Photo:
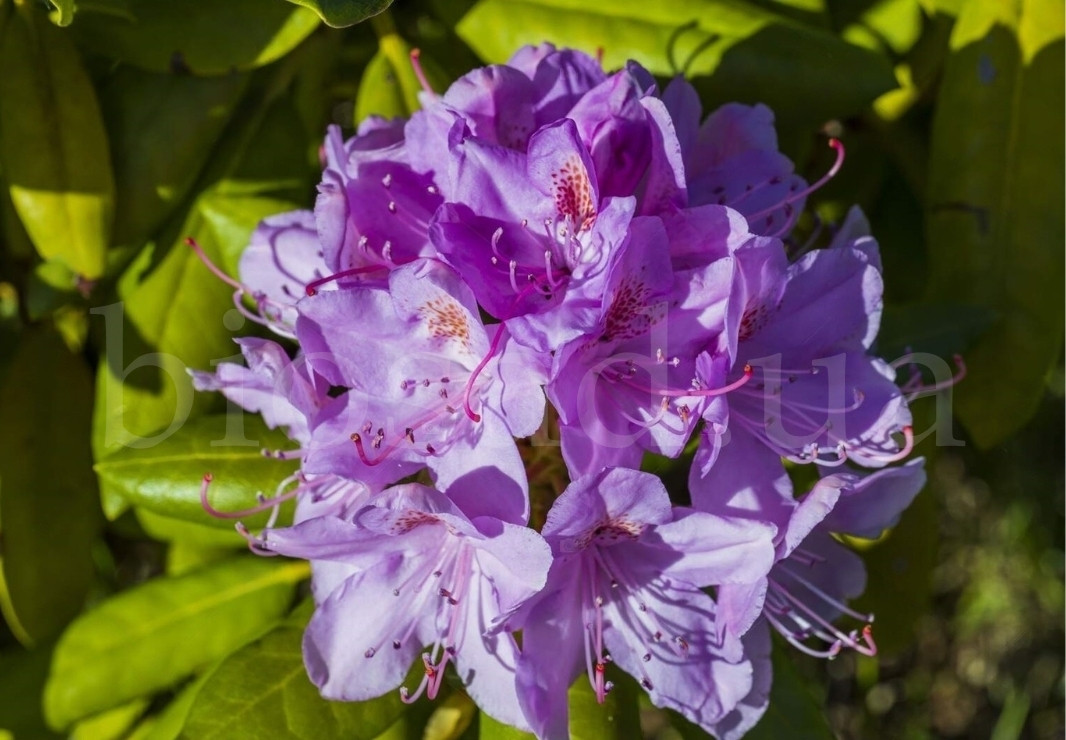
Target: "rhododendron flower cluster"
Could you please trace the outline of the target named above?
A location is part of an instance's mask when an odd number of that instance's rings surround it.
[[[800,245],[794,232],[808,195],[842,166],[844,146],[830,139],[835,162],[810,186],[777,149],[772,113],[766,107],[726,104],[704,116],[693,87],[679,78],[663,88],[635,62],[611,74],[587,54],[545,45],[520,49],[508,63],[472,71],[441,94],[424,89],[421,110],[406,120],[367,119],[351,139],[331,127],[321,150],[324,170],[314,209],[269,217],[257,228],[233,281],[237,305],[279,337],[240,339],[245,365],[227,363],[194,379],[289,433],[300,468],[261,509],[295,498],[295,524],[244,533],[256,551],[310,560],[315,610],[304,638],[305,667],[326,698],[359,701],[399,689],[405,701],[435,696],[450,670],[484,713],[545,739],[568,736],[567,689],[582,675],[602,702],[622,670],[643,687],[655,705],[674,710],[720,738],[740,738],[766,710],[771,682],[769,630],[806,652],[830,657],[845,648],[873,654],[872,618],[846,605],[866,587],[862,562],[832,534],[874,537],[894,522],[925,482],[921,459],[898,465],[913,449],[910,414],[892,367],[873,353],[882,309],[882,274],[877,245],[857,208],[829,236]],[[555,439],[570,481],[561,491],[529,477],[537,443]],[[641,465],[648,453],[692,462],[687,491],[670,491]],[[811,490],[795,490],[789,470],[817,470]],[[425,669],[419,685],[403,685],[416,660]]]

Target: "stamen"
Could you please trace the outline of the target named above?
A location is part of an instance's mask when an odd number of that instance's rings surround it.
[[[190,247],[205,266],[218,278],[238,291],[243,294],[251,294],[247,287],[232,278],[219,268],[206,254],[202,248],[194,238],[190,237],[186,237],[184,241],[186,245]]]
[[[845,158],[845,149],[843,144],[839,139],[829,138],[828,145],[836,151],[836,158],[834,163],[826,174],[813,184],[802,190],[790,195],[782,201],[760,211],[747,216],[748,221],[752,222],[773,212],[787,205],[803,198],[824,186],[838,173],[842,166]]]
[[[436,94],[429,82],[420,62],[420,49],[415,48],[410,51],[410,59],[414,73],[422,88],[427,94],[435,96]]]
[[[317,279],[306,284],[305,289],[307,296],[314,296],[318,293],[318,288],[325,284],[353,276],[382,270],[384,266],[378,265],[372,265],[345,270]]]

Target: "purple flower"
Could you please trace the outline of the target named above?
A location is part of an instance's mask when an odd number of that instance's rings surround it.
[[[642,449],[673,457],[680,454],[701,415],[711,415],[716,398],[726,392],[725,374],[730,365],[729,340],[723,336],[735,277],[735,262],[726,257],[699,269],[671,271],[666,231],[658,218],[641,217],[633,221],[630,234],[608,274],[596,329],[571,342],[556,354],[552,381],[546,390],[559,415],[563,455],[573,476],[594,472],[605,466],[639,467]],[[697,374],[697,364],[706,369]]]
[[[775,565],[767,577],[745,584],[723,584],[718,593],[723,640],[745,633],[760,615],[791,643],[808,654],[831,658],[844,646],[870,655],[876,651],[869,625],[874,617],[853,611],[845,602],[863,593],[866,581],[862,560],[830,535],[835,532],[873,539],[893,524],[925,484],[924,459],[918,458],[902,466],[862,475],[851,472],[837,472],[822,478],[802,500],[792,499],[792,486],[783,472],[770,486],[755,487],[730,497],[725,496],[700,507],[722,516],[743,517],[777,526]],[[832,623],[843,615],[868,623],[863,629],[844,632]],[[812,647],[806,641],[812,638],[822,643]]]
[[[689,206],[712,204],[726,205],[741,212],[749,221],[751,230],[757,234],[783,237],[790,232],[803,208],[806,196],[820,187],[834,175],[842,163],[843,149],[835,139],[830,142],[838,154],[837,160],[827,175],[810,187],[794,173],[792,162],[778,151],[773,112],[764,105],[747,106],[733,102],[722,106],[700,123],[701,105],[695,91],[689,83],[678,77],[669,85],[663,95],[663,101],[671,116],[682,153],[687,184]]]
[[[633,199],[601,198],[591,160],[573,122],[565,119],[542,128],[531,137],[526,154],[469,138],[456,147],[458,174],[452,202],[445,203],[438,212],[430,234],[438,250],[470,285],[479,303],[494,317],[506,321],[517,341],[542,350],[554,349],[589,327],[611,255],[624,238],[633,208]]]
[[[723,718],[751,689],[752,667],[738,647],[715,640],[715,602],[701,587],[762,577],[772,563],[772,527],[753,521],[733,520],[671,506],[661,481],[649,474],[618,467],[575,480],[552,506],[542,533],[555,556],[544,590],[517,615],[513,626],[522,629],[523,650],[519,662],[517,682],[521,704],[534,731],[542,738],[567,738],[567,689],[584,668],[600,700],[611,689],[605,678],[606,664],[611,661],[640,681],[656,705],[672,708],[706,728]]]
[[[527,477],[513,438],[531,435],[540,424],[544,407],[542,359],[511,341],[504,326],[483,327],[471,293],[450,268],[434,261],[421,261],[393,270],[387,288],[357,287],[323,293],[301,301],[297,335],[311,366],[341,392],[324,409],[314,425],[304,468],[311,473],[330,473],[376,486],[388,485],[428,465],[442,490],[448,490],[460,479],[466,483],[455,490],[468,492],[479,484],[492,494],[454,494],[468,516],[491,515],[513,522],[524,522],[528,516]]]
[[[281,346],[269,340],[252,337],[244,337],[236,340],[247,363],[247,367],[227,362],[219,363],[215,373],[191,371],[194,387],[201,391],[218,391],[245,410],[260,414],[270,428],[283,427],[290,439],[305,445],[310,439],[309,424],[327,400],[328,384],[309,367],[305,357],[299,356],[293,361]]]
[[[743,279],[736,293],[743,311],[732,319],[738,322],[735,361],[730,380],[752,371],[752,381],[728,395],[728,417],[708,420],[689,482],[697,506],[708,497],[730,495],[767,476],[772,480],[783,456],[793,462],[837,466],[848,460],[875,468],[904,458],[912,448],[911,418],[905,399],[895,383],[893,368],[869,352],[878,329],[882,307],[882,280],[874,241],[864,236],[809,253],[790,266],[780,242],[738,249],[734,254]],[[902,446],[895,436],[903,435]]]
[[[381,124],[344,143],[338,127],[330,126],[324,146],[326,165],[315,206],[315,222],[323,258],[331,273],[310,284],[311,290],[327,280],[354,279],[384,275],[388,270],[422,257],[432,257],[436,253],[428,239],[429,221],[443,199],[432,177],[416,171],[411,167],[400,128],[393,124]]]
[[[423,681],[412,694],[405,686],[400,691],[406,701],[413,701],[424,692],[432,699],[439,690],[447,664],[453,663],[464,688],[484,711],[501,721],[528,730],[515,691],[515,665],[519,654],[513,638],[498,629],[502,620],[543,586],[551,558],[549,549],[539,535],[529,529],[486,517],[468,519],[445,495],[422,485],[407,484],[385,490],[348,520],[333,516],[319,516],[289,528],[270,531],[259,545],[270,552],[311,560],[315,568],[315,599],[317,608],[304,636],[304,658],[309,675],[326,698],[353,701],[368,700],[399,687],[420,651],[425,669]]]

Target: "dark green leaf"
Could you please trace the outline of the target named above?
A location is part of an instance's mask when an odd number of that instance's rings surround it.
[[[312,11],[280,2],[264,2],[260,0],[228,0],[224,2],[209,0],[138,0],[123,4],[122,12],[95,13],[83,12],[72,29],[82,44],[95,53],[155,72],[191,72],[198,75],[220,75],[265,65],[287,54],[310,34],[320,22]]]
[[[44,259],[59,259],[88,280],[103,274],[113,212],[114,188],[107,139],[95,93],[68,32],[57,29],[26,4],[2,23],[0,42],[0,113],[0,158],[13,203],[35,247]]]
[[[930,299],[983,306],[994,310],[999,318],[966,358],[970,373],[957,389],[955,410],[977,443],[984,447],[992,446],[1023,426],[1037,408],[1047,374],[1059,356],[1063,333],[1063,220],[1064,182],[1063,7],[1053,0],[1032,0],[1022,3],[975,0],[965,5],[954,29],[932,135],[927,224],[930,251]]]
[[[255,506],[257,491],[270,496],[278,484],[295,469],[295,463],[264,457],[263,450],[288,447],[292,445],[281,432],[267,430],[259,418],[235,413],[202,417],[186,423],[172,436],[156,445],[145,449],[125,448],[100,460],[94,467],[104,484],[135,505],[153,513],[200,524],[232,528],[232,520],[215,519],[202,509],[199,492],[202,477],[209,472],[214,478],[208,493],[212,506],[223,511],[236,511]],[[265,514],[247,518],[246,524],[253,526],[266,518]]]
[[[51,647],[41,647],[30,651],[13,650],[0,653],[0,738],[5,730],[9,732],[16,738],[32,738],[36,740],[48,740],[63,737],[46,728],[39,701],[26,701],[27,696],[40,696],[47,676],[52,653]]]
[[[825,718],[821,703],[817,701],[792,663],[792,654],[776,645],[772,653],[773,681],[768,708],[759,723],[745,736],[746,740],[779,740],[784,737],[793,740],[833,740],[834,736]]]
[[[242,740],[276,736],[283,732],[285,737],[313,740],[357,740],[374,738],[393,724],[406,707],[395,690],[375,700],[355,703],[330,702],[323,699],[307,677],[301,652],[302,626],[288,622],[228,658],[211,675],[197,696],[189,713],[183,736],[200,740]]]
[[[95,576],[89,552],[101,521],[96,498],[88,439],[92,385],[89,371],[80,357],[72,356],[57,333],[40,327],[24,332],[0,393],[0,523],[4,535],[0,544],[0,564],[6,595],[0,599],[6,620],[24,644],[55,636],[80,610]]]
[[[995,321],[995,313],[987,307],[944,304],[922,304],[901,306],[887,306],[883,315],[881,329],[878,339],[878,354],[891,360],[911,352],[933,353],[949,361],[953,354],[965,352]]]
[[[45,717],[53,728],[61,729],[82,718],[119,705],[171,685],[254,638],[284,613],[292,598],[295,584],[308,574],[305,562],[279,562],[243,556],[175,578],[157,578],[105,601],[75,621],[58,642],[44,698]]]
[[[559,45],[574,46],[592,54],[601,48],[606,68],[618,68],[631,56],[655,74],[669,76],[687,66],[705,100],[763,102],[774,108],[779,120],[817,125],[829,118],[853,114],[896,84],[890,66],[883,56],[849,44],[829,33],[738,0],[668,0],[652,3],[641,0],[617,0],[611,3],[591,4],[582,0],[481,0],[458,26],[459,35],[488,62],[503,62],[522,44],[536,44],[547,38]]]
[[[117,204],[114,239],[117,244],[138,246],[156,230],[186,196],[229,119],[248,82],[248,74],[232,74],[210,79],[200,79],[183,75],[149,73],[130,67],[121,67],[104,85],[101,91],[101,104],[106,118],[115,168]]]
[[[335,28],[347,27],[361,22],[385,10],[391,5],[393,0],[288,0],[294,3],[311,9],[328,25]]]

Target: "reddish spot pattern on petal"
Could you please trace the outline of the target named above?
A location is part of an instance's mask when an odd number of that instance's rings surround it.
[[[604,339],[609,341],[631,338],[645,333],[649,327],[662,318],[663,310],[661,306],[649,305],[650,290],[641,280],[631,277],[627,277],[618,285],[605,319]]]
[[[435,298],[419,307],[418,313],[426,321],[427,329],[432,337],[447,340],[455,340],[465,347],[469,347],[470,331],[465,311],[454,301],[444,296]]]
[[[576,157],[571,157],[555,172],[551,175],[557,212],[562,219],[569,219],[577,231],[586,231],[591,229],[597,215],[596,206],[592,198],[592,190],[588,175],[581,163]]]

